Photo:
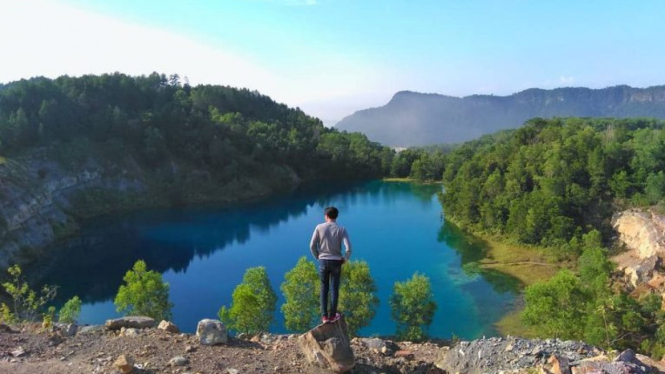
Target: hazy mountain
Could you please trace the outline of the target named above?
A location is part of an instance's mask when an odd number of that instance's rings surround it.
[[[648,117],[665,118],[665,86],[657,86],[641,89],[623,85],[601,89],[577,88],[561,88],[550,90],[530,89],[507,96],[481,95],[474,95],[461,98],[436,94],[428,94],[406,91],[398,92],[385,106],[362,110],[344,118],[335,126],[341,130],[364,132],[371,140],[394,146],[409,146],[466,141],[502,129],[520,127],[525,120],[535,117],[549,118],[574,116],[583,117]]]

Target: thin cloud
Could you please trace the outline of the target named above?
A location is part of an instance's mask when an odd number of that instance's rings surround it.
[[[571,76],[563,76],[563,75],[559,77],[559,83],[562,85],[571,85],[575,83],[575,78]]]

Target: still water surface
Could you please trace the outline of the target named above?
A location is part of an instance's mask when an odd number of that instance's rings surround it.
[[[184,331],[193,332],[198,321],[204,318],[216,318],[219,307],[230,304],[233,290],[249,267],[264,266],[279,297],[278,309],[283,301],[279,288],[284,276],[303,254],[311,259],[308,245],[314,226],[323,221],[323,207],[334,205],[340,209],[339,223],[347,227],[353,246],[353,259],[367,261],[377,284],[380,307],[371,325],[361,330],[361,335],[389,335],[395,332],[388,303],[394,282],[409,279],[415,271],[430,277],[438,309],[429,332],[434,337],[448,338],[454,335],[466,339],[495,334],[493,324],[509,311],[518,294],[520,285],[515,279],[495,272],[479,271],[474,262],[482,258],[485,248],[482,243],[442,220],[437,195],[441,186],[373,181],[358,184],[308,188],[262,202],[222,208],[205,207],[140,211],[125,215],[100,218],[87,222],[79,235],[58,247],[53,256],[34,265],[32,270],[45,275],[41,283],[58,284],[61,302],[77,294],[84,302],[80,323],[98,324],[117,315],[112,302],[125,273],[137,259],[145,259],[149,268],[159,271],[170,285],[170,297],[175,306],[173,310],[174,322]],[[285,332],[281,314],[278,310],[273,332]]]

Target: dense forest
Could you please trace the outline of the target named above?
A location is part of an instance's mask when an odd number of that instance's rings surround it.
[[[187,163],[193,168],[212,170],[218,178],[232,179],[239,175],[262,172],[277,165],[290,168],[302,179],[355,178],[379,177],[387,173],[394,152],[357,133],[349,134],[324,127],[322,123],[299,110],[290,108],[254,91],[221,86],[202,85],[194,87],[182,82],[177,75],[167,76],[154,73],[148,76],[133,77],[117,73],[98,76],[89,75],[78,78],[63,76],[56,79],[37,78],[0,85],[0,156],[16,156],[37,148],[65,144],[70,146],[86,142],[112,150],[110,154],[121,157],[130,155],[141,164],[153,168],[164,167],[174,160]]]
[[[638,119],[586,119],[570,118],[549,120],[537,119],[530,120],[520,129],[485,137],[466,144],[446,155],[445,170],[443,177],[446,191],[442,199],[447,218],[462,226],[477,232],[502,235],[520,243],[559,247],[573,250],[583,234],[593,229],[609,235],[609,220],[616,207],[662,205],[665,187],[665,121]]]
[[[660,294],[642,292],[629,296],[626,289],[612,278],[614,267],[608,258],[610,252],[607,248],[614,234],[609,224],[613,212],[630,207],[654,207],[661,210],[665,207],[665,122],[651,119],[622,119],[558,118],[547,120],[537,118],[527,121],[521,129],[504,131],[447,149],[414,149],[401,152],[392,164],[407,166],[401,171],[415,178],[444,180],[445,192],[440,196],[447,220],[466,230],[502,240],[544,248],[558,260],[566,259],[569,268],[561,271],[549,281],[529,286],[525,292],[525,307],[521,318],[538,336],[582,340],[609,348],[633,348],[659,357],[665,354],[665,313],[661,308]]]

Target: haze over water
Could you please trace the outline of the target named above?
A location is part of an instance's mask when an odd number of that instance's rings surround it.
[[[430,277],[438,309],[429,332],[432,337],[448,338],[454,335],[466,339],[496,334],[493,326],[512,306],[520,286],[516,280],[495,272],[481,272],[472,264],[483,257],[483,244],[441,220],[441,208],[436,195],[442,186],[374,181],[357,184],[309,188],[261,202],[224,208],[206,207],[141,211],[125,215],[100,218],[87,223],[80,235],[68,241],[30,269],[44,275],[39,283],[58,284],[60,302],[78,294],[85,302],[79,323],[97,324],[117,316],[112,301],[125,273],[137,259],[144,259],[150,268],[161,272],[171,287],[170,298],[175,305],[173,310],[174,322],[184,331],[193,332],[198,321],[204,318],[216,318],[221,305],[230,305],[233,290],[241,281],[245,268],[264,265],[279,299],[273,332],[285,332],[280,307],[283,301],[279,288],[284,276],[303,255],[313,261],[308,246],[314,226],[323,221],[323,207],[334,205],[340,209],[339,224],[347,226],[353,246],[353,260],[366,260],[378,287],[379,309],[371,325],[361,330],[361,335],[389,335],[394,333],[395,325],[390,318],[389,298],[395,281],[407,280],[417,271]]]

